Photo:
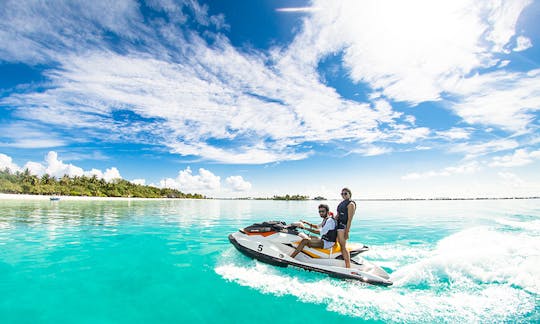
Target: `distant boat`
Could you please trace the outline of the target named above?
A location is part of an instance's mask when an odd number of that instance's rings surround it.
[[[59,201],[60,199],[60,197],[50,197],[50,201]]]

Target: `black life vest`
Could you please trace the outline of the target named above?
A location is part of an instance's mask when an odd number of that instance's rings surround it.
[[[355,202],[349,199],[345,199],[347,200],[344,200],[338,205],[337,210],[337,221],[342,224],[347,225],[349,216],[348,213],[348,206],[351,202],[355,204]]]
[[[326,234],[322,235],[322,239],[329,242],[336,242],[337,238],[337,222],[334,218],[334,228],[329,230]],[[326,223],[326,221],[331,217],[327,217],[324,221],[321,228],[322,229]]]

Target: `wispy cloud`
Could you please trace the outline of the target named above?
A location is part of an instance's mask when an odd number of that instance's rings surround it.
[[[402,180],[414,180],[430,178],[435,177],[446,177],[458,174],[473,174],[481,169],[480,163],[474,161],[466,163],[456,166],[447,167],[440,170],[433,170],[422,172],[417,172],[409,173],[401,177]]]
[[[532,42],[529,38],[522,36],[518,36],[516,42],[516,46],[513,50],[513,51],[518,52],[526,50],[532,47],[533,46]]]
[[[497,175],[505,182],[507,186],[514,187],[520,187],[525,186],[526,182],[518,176],[516,174],[508,172],[499,172]]]
[[[23,148],[29,149],[42,148],[52,148],[66,145],[66,141],[51,139],[53,140],[41,139],[31,139],[27,138],[25,139],[19,139],[15,141],[6,143],[0,143],[0,146],[6,147]]]
[[[345,52],[344,61],[351,71],[351,76],[354,80],[368,82],[374,89],[381,89],[384,94],[392,98],[416,103],[428,100],[440,100],[440,93],[446,90],[447,83],[457,77],[463,77],[475,68],[490,67],[498,62],[493,58],[509,41],[514,33],[515,24],[520,13],[529,1],[513,1],[493,3],[477,6],[474,1],[455,1],[442,4],[421,0],[395,3],[395,1],[315,1],[314,6],[322,8],[306,23],[305,32],[296,39],[299,52],[303,48],[316,48],[319,52],[314,55],[319,56],[341,50]]]
[[[374,145],[367,145],[369,146],[359,148],[354,150],[354,153],[356,153],[360,154],[364,156],[374,156],[381,155],[389,153],[393,151],[391,148],[386,147],[382,147]]]
[[[275,59],[259,52],[245,53],[235,49],[223,35],[216,34],[212,46],[200,35],[189,31],[189,42],[180,35],[173,44],[162,44],[150,52],[145,46],[135,46],[128,42],[123,46],[127,53],[120,54],[110,49],[110,44],[100,43],[93,46],[83,43],[84,53],[59,50],[55,59],[60,65],[60,69],[51,69],[46,73],[49,80],[48,89],[41,92],[17,93],[1,100],[1,105],[16,107],[14,115],[22,119],[58,126],[87,140],[124,141],[163,144],[175,153],[228,163],[268,163],[277,161],[302,159],[312,154],[300,145],[305,142],[325,142],[331,140],[353,140],[370,143],[377,140],[410,143],[425,137],[428,130],[407,125],[397,125],[398,114],[388,105],[361,103],[341,98],[334,89],[322,84],[314,70],[299,72],[300,66],[283,66],[279,57]],[[130,22],[118,34],[140,38],[143,43],[156,42],[158,37],[141,24],[131,10],[125,9],[131,14]],[[132,111],[131,118],[114,118],[118,111]],[[377,129],[381,123],[392,123],[391,127],[382,132]],[[63,35],[41,35],[55,40]],[[183,35],[187,32],[179,28],[176,33]],[[67,16],[68,25],[76,23]],[[54,26],[56,31],[63,26]]]
[[[395,111],[390,101],[404,101],[414,104],[429,100],[442,101],[441,93],[448,93],[453,99],[448,106],[469,124],[485,124],[516,132],[530,131],[533,114],[539,108],[538,72],[516,73],[497,72],[472,76],[473,71],[494,67],[501,63],[499,58],[515,35],[515,25],[520,13],[529,1],[492,2],[479,6],[471,0],[436,3],[425,1],[396,2],[392,1],[314,1],[312,7],[277,9],[281,12],[310,12],[292,44],[266,52],[254,50],[247,52],[235,48],[220,30],[227,27],[224,15],[210,15],[208,8],[193,1],[150,1],[147,9],[166,15],[167,19],[145,17],[138,2],[125,0],[113,3],[77,1],[65,2],[10,1],[0,9],[0,57],[3,61],[33,64],[49,64],[43,89],[14,93],[0,100],[0,105],[13,108],[14,117],[39,125],[58,127],[79,141],[124,141],[165,145],[172,153],[228,163],[264,163],[304,159],[314,153],[304,143],[351,142],[370,148],[364,154],[383,153],[380,149],[387,143],[407,145],[423,141],[435,134],[428,127],[415,125],[414,118]],[[352,82],[365,82],[377,94],[364,103],[346,99],[321,81],[316,67],[324,57],[337,52],[343,53],[343,64],[349,71]],[[439,135],[454,139],[467,139],[455,130]],[[10,142],[21,146],[34,141],[22,138]],[[39,145],[62,145],[53,138]],[[517,42],[526,47],[526,41],[517,37]],[[190,29],[191,24],[198,24],[198,30]]]
[[[296,13],[307,13],[314,12],[320,10],[320,8],[314,7],[286,7],[282,8],[277,8],[276,10],[277,12]]]
[[[287,63],[297,60],[316,65],[320,58],[339,51],[344,52],[343,63],[350,69],[350,75],[354,81],[367,83],[374,89],[394,100],[405,101],[415,104],[427,101],[442,101],[442,93],[450,94],[459,98],[447,106],[453,110],[468,123],[490,125],[517,132],[524,131],[533,120],[531,112],[539,110],[538,73],[515,73],[499,71],[482,75],[474,72],[494,67],[503,62],[498,58],[507,53],[507,48],[512,44],[518,17],[530,1],[506,1],[478,3],[472,0],[455,1],[443,3],[417,0],[397,3],[393,1],[314,1],[314,4],[322,9],[305,21],[304,32],[297,37],[289,52],[291,58]],[[520,35],[517,39],[520,49],[530,45]],[[304,51],[305,47],[315,49],[315,52]]]
[[[476,157],[494,153],[502,152],[513,149],[519,147],[519,143],[515,140],[511,139],[498,139],[489,141],[477,143],[460,143],[455,145],[451,147],[450,151],[456,153],[465,153],[467,158],[476,158]]]
[[[524,149],[517,149],[513,154],[501,156],[493,157],[492,161],[488,166],[495,167],[512,167],[523,166],[532,163],[536,160],[540,159],[540,150],[536,150],[530,152]]]
[[[2,132],[0,135],[0,147],[27,148],[52,148],[66,145],[66,141],[61,139],[49,128],[45,126],[36,125],[31,123],[11,123],[2,127]]]
[[[471,136],[472,129],[470,128],[462,128],[454,127],[450,129],[445,131],[437,131],[436,134],[441,137],[450,140],[465,140],[470,138]]]
[[[460,96],[451,108],[469,124],[482,124],[496,127],[519,134],[534,132],[533,123],[535,119],[535,112],[540,110],[540,74],[540,69],[525,72],[505,72],[499,71],[462,79],[453,86],[453,93]]]

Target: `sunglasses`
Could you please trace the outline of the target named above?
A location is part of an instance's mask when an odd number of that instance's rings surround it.
[[[348,195],[348,192],[341,192],[341,195],[346,196],[344,195]]]
[[[327,211],[325,210],[319,210],[319,213],[324,213]]]

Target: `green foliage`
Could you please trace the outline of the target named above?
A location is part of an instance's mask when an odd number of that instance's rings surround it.
[[[0,172],[0,192],[6,193],[19,194],[54,195],[58,194],[62,195],[77,196],[114,197],[162,198],[186,198],[205,199],[206,197],[200,194],[186,194],[178,190],[167,188],[162,189],[150,186],[137,185],[122,179],[116,179],[111,182],[107,182],[103,179],[98,179],[95,175],[91,177],[81,176],[70,177],[65,175],[59,179],[46,174],[40,177],[31,174],[27,168],[24,172],[19,172],[11,173],[8,168]]]
[[[273,196],[272,200],[308,200],[309,198],[308,196],[298,195],[291,195],[287,194],[284,196]]]

